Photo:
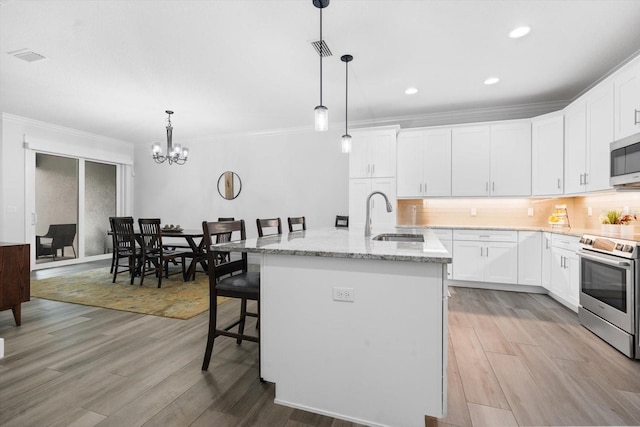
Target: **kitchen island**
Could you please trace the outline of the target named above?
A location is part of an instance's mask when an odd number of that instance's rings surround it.
[[[415,231],[424,235],[424,243],[412,242],[375,241],[359,232],[331,228],[322,230],[311,230],[215,245],[221,249],[257,253],[261,254],[260,334],[262,378],[276,384],[275,403],[368,425],[383,426],[424,426],[425,416],[442,417],[446,415],[447,309],[447,291],[443,279],[443,270],[452,258],[430,229]],[[395,230],[374,230],[374,235]]]

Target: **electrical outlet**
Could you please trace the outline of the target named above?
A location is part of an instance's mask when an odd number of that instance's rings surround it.
[[[355,302],[354,288],[333,287],[333,301],[340,301]]]
[[[534,217],[534,209],[533,207],[529,207],[527,212],[528,216],[532,217],[533,215]]]
[[[471,216],[476,216],[477,214],[477,209],[475,208],[471,208],[470,213]]]

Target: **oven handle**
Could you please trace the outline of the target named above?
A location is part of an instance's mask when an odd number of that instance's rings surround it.
[[[576,252],[580,257],[584,258],[603,263],[609,265],[623,267],[629,267],[631,262],[625,261],[616,261],[605,258],[595,255],[590,254],[581,250]]]

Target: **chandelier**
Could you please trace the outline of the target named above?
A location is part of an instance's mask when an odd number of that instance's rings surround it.
[[[152,145],[152,156],[154,161],[159,164],[168,161],[169,165],[175,163],[182,166],[187,160],[189,153],[188,147],[183,147],[179,144],[172,145],[172,132],[173,128],[171,124],[171,115],[175,112],[168,110],[164,111],[168,114],[166,130],[167,134],[167,148],[166,155],[163,155],[162,149],[159,142]]]

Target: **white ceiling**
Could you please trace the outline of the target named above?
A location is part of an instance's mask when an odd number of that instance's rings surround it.
[[[319,59],[309,42],[319,39],[319,10],[308,0],[2,0],[0,8],[0,111],[142,144],[164,139],[165,109],[173,109],[174,141],[193,141],[221,134],[313,127],[313,109],[319,102]],[[334,56],[324,59],[324,104],[329,108],[331,129],[344,127],[345,67],[339,56],[348,53],[355,57],[349,68],[349,119],[355,126],[390,119],[401,121],[430,114],[463,110],[567,102],[640,49],[640,0],[466,0],[431,1],[407,0],[333,0],[323,13],[325,39]],[[6,53],[27,47],[48,59],[30,64]],[[533,29],[526,38],[513,40],[507,37],[509,30],[524,23]],[[502,79],[496,86],[483,86],[483,80],[494,74]],[[411,85],[420,89],[418,95],[406,96],[403,91]]]

